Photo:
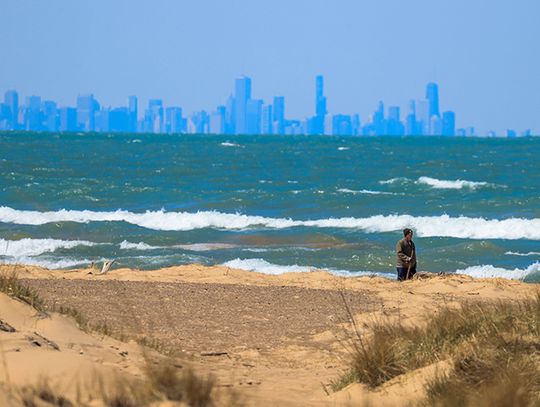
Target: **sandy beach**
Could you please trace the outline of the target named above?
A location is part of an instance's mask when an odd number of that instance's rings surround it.
[[[371,401],[381,405],[404,405],[417,402],[424,396],[424,385],[435,365],[399,376],[374,390],[359,384],[353,384],[337,392],[331,391],[331,385],[348,369],[353,335],[352,316],[361,335],[369,336],[372,322],[384,320],[398,320],[404,324],[422,325],[442,307],[474,302],[515,301],[532,297],[538,292],[538,285],[502,279],[473,279],[467,276],[421,274],[418,279],[402,283],[377,277],[343,278],[321,271],[273,276],[222,267],[207,267],[195,264],[150,271],[115,269],[105,275],[98,275],[96,269],[50,270],[28,266],[0,266],[0,272],[16,272],[20,281],[34,289],[44,301],[46,314],[4,294],[0,295],[0,319],[14,328],[15,332],[0,331],[3,361],[1,365],[4,403],[15,403],[8,390],[33,383],[45,376],[68,396],[77,393],[78,384],[89,382],[98,372],[106,377],[117,375],[141,378],[146,350],[138,343],[145,343],[154,352],[172,355],[180,366],[191,366],[200,375],[215,375],[218,391],[235,391],[248,406],[339,406]],[[101,332],[83,332],[73,318],[49,311],[61,308],[76,309],[90,327],[107,327]]]

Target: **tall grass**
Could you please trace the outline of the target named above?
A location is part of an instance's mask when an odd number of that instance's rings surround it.
[[[458,405],[529,406],[539,402],[540,380],[540,293],[534,298],[518,302],[478,303],[468,303],[459,308],[443,308],[423,326],[408,327],[400,323],[378,323],[373,326],[373,334],[368,340],[357,334],[353,344],[353,356],[350,370],[345,377],[335,382],[335,388],[343,387],[353,381],[364,383],[371,387],[376,387],[397,376],[442,360],[450,360],[453,366],[449,374],[437,377],[429,383],[427,405],[438,405],[445,406]],[[486,404],[478,404],[480,399],[490,401]]]
[[[30,305],[37,310],[44,313],[44,301],[34,289],[20,282],[16,269],[13,270],[8,272],[4,271],[0,273],[0,291],[10,296],[18,299]]]

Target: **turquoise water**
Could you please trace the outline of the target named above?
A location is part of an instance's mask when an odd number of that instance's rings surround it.
[[[147,269],[187,263],[220,264],[272,273],[323,268],[345,275],[382,274],[394,277],[394,246],[405,226],[414,228],[420,269],[433,272],[464,272],[476,277],[495,276],[540,281],[540,138],[496,139],[436,138],[372,138],[170,135],[69,135],[25,133],[0,133],[0,262],[37,264],[49,267],[75,267],[114,258],[117,265]]]

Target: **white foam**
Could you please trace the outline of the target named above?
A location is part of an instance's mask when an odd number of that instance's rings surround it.
[[[357,190],[353,190],[346,188],[341,188],[336,191],[340,192],[354,194],[358,194],[379,195],[398,195],[398,194],[390,192],[383,191],[365,190],[367,189]]]
[[[97,243],[86,241],[75,240],[71,241],[52,239],[37,239],[25,238],[18,240],[10,240],[0,239],[0,256],[18,257],[25,256],[36,256],[45,253],[51,253],[59,249],[70,249],[79,246],[93,246]]]
[[[77,266],[89,265],[91,261],[87,259],[74,259],[70,258],[58,259],[44,259],[33,257],[24,257],[19,257],[7,259],[0,259],[0,263],[5,264],[18,264],[31,265],[45,268],[50,269],[58,269],[71,268]],[[97,262],[105,261],[102,259]]]
[[[284,266],[280,265],[276,265],[259,258],[251,259],[242,259],[238,258],[227,262],[223,264],[224,266],[236,269],[251,271],[267,274],[277,275],[290,272],[307,272],[312,271],[312,268],[303,266],[293,265]]]
[[[229,142],[223,142],[219,145],[227,147],[240,147],[240,145],[238,144],[233,143]]]
[[[525,257],[532,256],[536,256],[540,255],[540,252],[530,252],[524,253],[508,251],[509,252],[505,252],[506,255],[521,256]]]
[[[135,243],[129,242],[125,240],[120,243],[120,249],[125,250],[152,250],[161,249],[161,247],[149,245],[143,242]]]
[[[387,273],[364,271],[353,271],[333,269],[323,269],[309,266],[289,265],[276,265],[259,258],[251,259],[241,259],[237,258],[223,264],[223,266],[243,270],[256,272],[265,274],[278,275],[293,272],[308,272],[320,270],[328,272],[335,275],[346,277],[373,276],[378,276],[388,278],[395,278],[394,273]]]
[[[456,271],[457,274],[465,274],[477,278],[495,278],[516,279],[521,280],[533,273],[540,272],[540,262],[536,262],[525,269],[521,269],[517,268],[512,270],[496,267],[492,265],[486,265],[474,266],[461,270]]]
[[[275,218],[216,212],[218,211],[202,211],[194,213],[181,212],[149,211],[142,213],[134,213],[122,210],[111,212],[105,212],[62,210],[52,212],[25,211],[17,210],[7,207],[0,207],[0,222],[31,225],[40,225],[55,222],[75,222],[79,223],[98,222],[125,222],[149,229],[171,231],[186,231],[207,228],[213,228],[225,230],[241,230],[259,227],[278,229],[297,227],[306,227],[356,229],[368,233],[393,232],[409,227],[414,229],[417,235],[423,237],[447,237],[477,239],[521,239],[540,240],[540,219],[510,218],[500,220],[464,217],[451,217],[447,215],[433,216],[389,215],[377,215],[365,218],[346,217],[342,218],[329,218],[314,220],[296,220],[288,218]]]
[[[385,185],[386,184],[392,184],[400,182],[404,182],[410,180],[407,178],[402,177],[398,177],[396,178],[389,179],[387,180],[379,181],[379,184]]]
[[[339,152],[340,151],[344,151],[349,150],[351,149],[348,147],[338,147]]]
[[[436,189],[461,189],[465,188],[474,189],[481,187],[490,186],[491,184],[484,182],[476,182],[464,180],[441,180],[434,178],[423,176],[419,177],[416,183],[430,186]]]

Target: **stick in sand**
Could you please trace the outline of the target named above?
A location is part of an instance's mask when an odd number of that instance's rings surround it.
[[[412,259],[414,256],[415,252],[414,248],[412,251],[411,260],[409,263],[409,264],[406,276],[406,280],[410,279],[409,278],[409,275],[412,264]]]

